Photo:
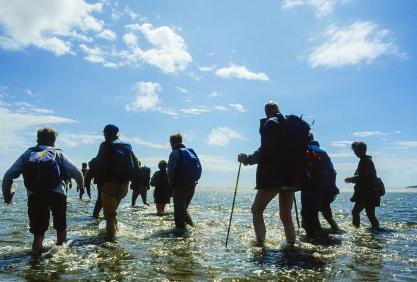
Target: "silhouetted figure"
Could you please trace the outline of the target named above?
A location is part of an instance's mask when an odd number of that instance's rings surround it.
[[[92,158],[88,163],[89,169],[86,176],[85,181],[85,185],[86,189],[91,191],[91,182],[94,178],[94,184],[96,185],[97,189],[97,197],[94,208],[92,217],[98,220],[100,212],[102,208],[101,191],[101,185],[97,183],[96,170],[97,172],[96,163],[96,158]]]
[[[287,132],[285,131],[286,119],[280,112],[277,104],[273,101],[269,101],[265,106],[265,110],[266,118],[260,120],[260,124],[261,146],[252,155],[240,154],[237,160],[245,165],[258,164],[256,174],[256,185],[257,193],[251,209],[253,216],[253,224],[258,244],[263,245],[266,237],[266,229],[264,221],[263,213],[267,206],[274,197],[279,193],[279,208],[280,218],[283,224],[286,238],[288,243],[293,244],[296,238],[291,212],[294,200],[294,192],[299,190],[298,185],[305,180],[306,175],[304,159],[305,148],[300,151],[301,156],[288,155],[287,149],[289,140],[284,139]],[[307,145],[308,137],[308,127],[303,140],[292,140],[292,142],[297,143],[301,141]]]
[[[64,153],[59,149],[55,148],[55,144],[57,133],[53,128],[42,128],[37,131],[37,145],[30,148],[18,158],[14,164],[8,169],[3,178],[2,187],[4,203],[11,204],[14,193],[12,188],[13,180],[23,174],[24,184],[27,190],[28,202],[28,211],[30,231],[34,236],[32,247],[33,251],[38,252],[42,250],[43,246],[44,235],[49,226],[50,213],[52,213],[53,219],[53,226],[57,233],[57,245],[61,245],[65,242],[67,234],[66,230],[67,226],[66,221],[67,201],[66,190],[62,182],[62,176],[61,172],[65,171],[66,175],[75,179],[80,192],[80,198],[84,190],[82,173]]]
[[[321,211],[323,216],[329,223],[334,233],[340,232],[340,230],[332,215],[330,204],[335,198],[339,191],[336,185],[336,172],[332,163],[328,155],[320,146],[318,142],[314,140],[313,134],[310,133],[310,142],[309,142],[306,154],[307,165],[310,176],[309,180],[303,188],[301,192],[301,198],[302,208],[301,212],[302,218],[302,225],[305,230],[308,237],[313,238],[322,235],[322,230],[319,218],[319,211]]]
[[[132,201],[131,206],[134,207],[138,196],[141,195],[141,198],[144,205],[149,206],[151,205],[147,202],[147,192],[150,188],[150,172],[151,174],[150,168],[149,168],[145,166],[141,166],[134,172],[134,176],[132,181],[130,187],[132,191]]]
[[[157,215],[163,215],[165,212],[165,205],[170,203],[170,199],[172,195],[172,190],[169,185],[167,171],[167,164],[165,160],[161,160],[158,165],[159,170],[155,172],[151,179],[150,185],[155,187],[154,194],[154,201],[156,205]]]
[[[86,179],[89,169],[87,163],[83,162],[85,163],[82,163],[82,166],[81,171],[83,175],[84,180],[84,184],[86,183]],[[86,191],[89,198],[91,199],[91,185],[85,185]]]
[[[103,129],[105,141],[100,144],[100,147],[96,157],[97,165],[96,179],[101,188],[101,197],[106,224],[107,239],[111,241],[115,239],[117,229],[117,209],[121,200],[127,195],[129,182],[132,179],[133,173],[139,166],[138,161],[131,148],[130,144],[121,142],[118,137],[118,132],[119,130],[117,126],[110,124]]]
[[[172,150],[169,157],[168,166],[168,177],[169,183],[173,191],[174,213],[175,224],[176,228],[185,228],[185,224],[189,224],[190,226],[194,226],[193,222],[187,210],[195,192],[195,188],[201,175],[201,165],[197,155],[191,148],[186,148],[182,143],[182,136],[179,134],[170,135],[170,142]]]
[[[360,160],[354,176],[345,179],[345,183],[355,183],[353,196],[350,201],[355,202],[352,212],[353,219],[352,220],[352,224],[356,227],[360,227],[360,214],[363,209],[365,209],[367,216],[370,221],[373,228],[379,228],[379,222],[375,215],[375,207],[380,206],[380,197],[374,187],[377,176],[374,164],[371,156],[366,155],[367,147],[365,143],[361,142],[352,142],[352,149],[354,153]]]

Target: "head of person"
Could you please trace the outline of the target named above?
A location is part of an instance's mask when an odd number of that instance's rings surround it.
[[[165,170],[167,167],[167,162],[165,160],[161,160],[158,164],[158,168],[161,170]]]
[[[364,142],[361,142],[357,141],[352,143],[351,147],[356,156],[360,158],[366,156],[367,146]]]
[[[109,124],[105,126],[103,130],[103,133],[106,141],[113,141],[117,139],[118,139],[118,135],[119,129],[118,127],[112,124]]]
[[[85,163],[82,163],[82,168],[85,169],[87,168],[87,163],[83,162]]]
[[[51,147],[55,146],[55,142],[58,135],[58,134],[54,129],[49,127],[44,127],[46,128],[40,128],[37,132],[37,144],[40,145],[51,146]]]
[[[173,149],[177,148],[181,143],[182,145],[182,135],[179,133],[177,133],[170,136],[170,144],[172,149]]]
[[[275,101],[269,100],[265,105],[265,113],[267,118],[269,118],[275,115],[280,112],[277,103]]]

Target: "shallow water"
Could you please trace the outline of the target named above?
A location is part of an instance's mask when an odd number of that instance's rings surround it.
[[[277,212],[277,201],[271,203],[265,214],[268,231],[266,248],[254,247],[250,208],[254,195],[253,191],[238,193],[228,249],[224,246],[233,192],[211,192],[206,189],[197,190],[189,210],[197,226],[182,234],[176,233],[173,228],[172,204],[168,209],[171,213],[162,217],[155,216],[154,207],[148,208],[140,206],[133,208],[129,206],[131,193],[123,201],[119,209],[120,232],[116,243],[104,242],[104,219],[94,220],[91,216],[94,202],[86,200],[80,203],[74,190],[70,191],[68,199],[68,243],[60,248],[54,245],[55,234],[52,227],[47,231],[45,244],[49,250],[38,257],[30,256],[30,246],[32,237],[28,230],[28,221],[26,213],[26,193],[21,187],[11,206],[0,204],[0,280],[18,281],[59,280],[69,281],[80,280],[168,280],[281,280],[285,281],[302,280],[354,280],[361,281],[386,280],[415,281],[417,276],[417,192],[395,193],[391,192],[385,195],[377,214],[383,228],[378,231],[371,231],[366,216],[362,215],[362,227],[356,230],[350,225],[351,193],[341,193],[333,204],[335,219],[346,232],[341,235],[331,235],[328,240],[313,243],[306,240],[301,229],[295,247],[289,249],[284,243],[284,236]]]

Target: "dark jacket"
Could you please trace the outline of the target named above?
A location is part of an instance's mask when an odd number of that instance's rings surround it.
[[[95,156],[96,162],[96,167],[95,178],[97,181],[97,183],[108,182],[120,182],[120,180],[115,176],[113,172],[113,168],[115,161],[115,156],[114,149],[111,141],[105,141],[100,144],[99,150],[96,157]],[[131,150],[131,156],[133,161],[134,169],[135,170],[139,169],[140,163],[133,152]]]
[[[168,178],[167,171],[166,169],[161,169],[157,171],[156,171],[152,177],[151,180],[150,185],[155,187],[154,194],[154,198],[156,203],[169,203],[170,198],[172,194],[172,190],[168,182]]]
[[[372,160],[371,156],[366,156],[361,158],[354,176],[353,182],[355,183],[353,196],[351,200],[354,202],[365,205],[378,206],[380,205],[380,198],[377,194],[374,188],[375,181],[377,176],[374,164]]]
[[[279,113],[270,118],[260,120],[261,147],[252,154],[247,157],[246,164],[258,164],[256,175],[256,189],[268,189],[286,186],[298,186],[300,178],[299,176],[299,172],[294,170],[290,164],[291,156],[288,156],[282,146],[280,145],[283,134],[283,124],[284,118],[282,114]]]

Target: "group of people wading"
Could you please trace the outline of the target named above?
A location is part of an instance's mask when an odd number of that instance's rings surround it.
[[[119,139],[119,130],[117,126],[110,124],[103,129],[104,141],[100,145],[97,155],[88,164],[84,162],[80,171],[61,149],[55,148],[57,133],[53,128],[40,128],[37,133],[37,145],[26,150],[6,172],[3,178],[2,187],[4,202],[10,205],[15,192],[13,181],[22,174],[28,197],[28,212],[30,231],[34,236],[32,248],[35,252],[41,251],[45,233],[49,225],[50,212],[53,217],[53,225],[57,233],[57,245],[63,244],[66,239],[67,182],[74,178],[81,198],[86,189],[90,198],[92,181],[97,185],[97,200],[92,214],[97,219],[102,208],[105,215],[107,240],[114,241],[118,229],[117,220],[117,209],[121,201],[128,194],[129,182],[132,190],[132,207],[140,194],[144,204],[149,205],[146,199],[146,193],[150,185],[155,187],[154,198],[158,215],[165,215],[165,207],[173,196],[175,228],[181,229],[194,225],[188,210],[202,171],[201,165],[196,153],[182,144],[182,137],[179,133],[170,136],[171,151],[168,161],[161,160],[158,165],[159,170],[150,177],[150,169],[142,166],[133,152],[131,145]],[[266,118],[261,119],[260,127],[261,143],[260,148],[250,155],[238,154],[238,161],[246,165],[257,164],[256,181],[256,196],[251,208],[256,239],[258,245],[263,245],[266,237],[266,230],[263,213],[269,203],[279,194],[279,212],[288,244],[295,244],[296,236],[292,215],[294,193],[301,190],[302,216],[302,225],[310,239],[326,234],[320,226],[319,211],[330,225],[333,233],[342,232],[333,218],[330,205],[340,191],[336,186],[336,172],[329,157],[310,132],[310,126],[299,117],[282,115],[275,101],[268,101],[265,106]],[[379,228],[379,223],[375,216],[375,207],[379,205],[383,187],[382,181],[377,177],[374,165],[370,156],[366,155],[366,144],[362,142],[354,142],[351,147],[360,161],[354,176],[345,179],[345,183],[355,183],[354,192],[351,201],[355,202],[352,212],[354,226],[360,227],[360,213],[364,208],[373,228]]]

